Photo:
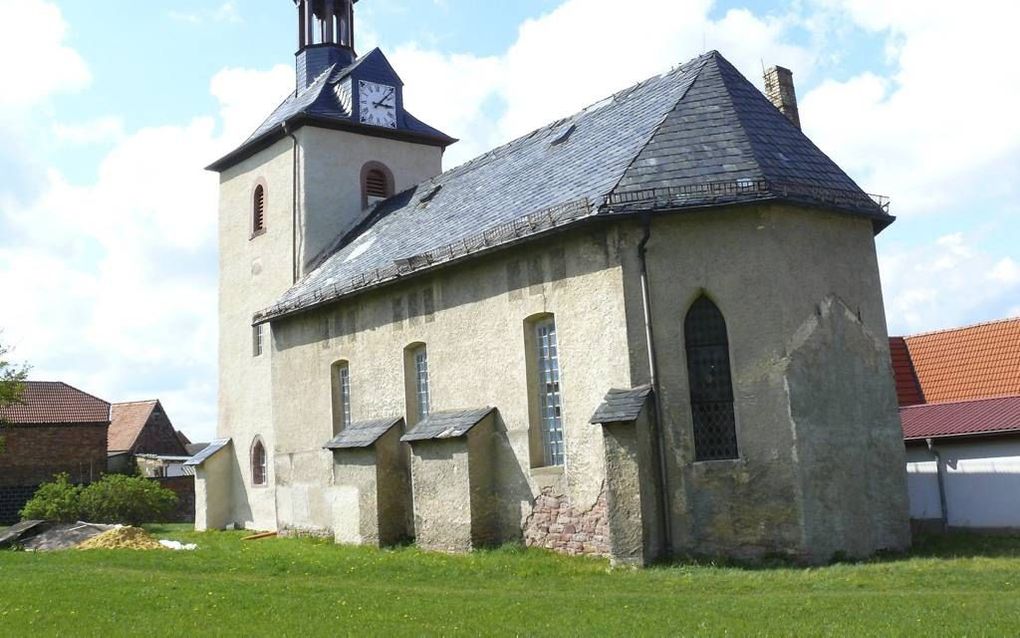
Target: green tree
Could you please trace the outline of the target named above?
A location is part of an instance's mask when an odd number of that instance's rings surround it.
[[[10,350],[0,342],[0,408],[21,402],[24,389],[24,383],[28,373],[28,367],[16,365],[8,362],[6,356]],[[0,416],[0,455],[5,451],[5,441],[2,435],[3,421]]]

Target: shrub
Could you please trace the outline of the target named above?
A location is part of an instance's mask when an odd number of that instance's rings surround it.
[[[106,475],[101,480],[86,487],[72,485],[67,474],[55,476],[54,482],[42,484],[21,512],[23,520],[35,519],[58,522],[73,522],[81,520],[98,523],[137,525],[164,520],[175,509],[178,499],[174,493],[155,482],[140,476]]]
[[[24,520],[41,520],[61,522],[74,522],[80,519],[82,514],[81,501],[82,488],[70,483],[68,474],[61,474],[54,477],[55,481],[41,485],[20,513]]]
[[[139,476],[107,475],[102,480],[82,489],[80,502],[83,515],[91,522],[100,523],[139,525],[164,520],[174,509],[178,500],[176,494],[153,481]]]

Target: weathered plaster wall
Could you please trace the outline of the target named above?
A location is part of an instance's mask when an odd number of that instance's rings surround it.
[[[301,148],[300,208],[303,212],[299,220],[298,251],[302,275],[309,263],[363,218],[361,179],[362,167],[369,162],[381,163],[392,172],[396,194],[442,173],[442,149],[382,138],[375,138],[347,132],[305,127],[296,132]]]
[[[253,358],[252,315],[271,304],[293,283],[292,251],[292,145],[290,139],[285,139],[221,174],[219,236],[219,389],[218,438],[233,438],[233,456],[229,495],[230,521],[257,529],[277,530],[275,491],[272,487],[258,488],[252,486],[250,451],[256,436],[261,437],[268,454],[270,487],[274,480],[274,440],[270,385],[271,339],[267,331],[264,356]],[[252,237],[252,199],[255,186],[261,182],[265,187],[265,233]]]
[[[340,544],[369,545],[379,546],[380,542],[378,506],[377,458],[375,449],[370,448],[334,450],[333,529],[335,541]]]
[[[419,341],[428,346],[432,405],[435,411],[492,406],[500,409],[494,442],[501,532],[520,534],[521,524],[542,487],[553,486],[580,508],[590,508],[598,499],[602,484],[604,460],[600,428],[587,422],[610,387],[630,387],[621,274],[616,261],[616,240],[612,233],[593,229],[562,238],[558,246],[550,241],[508,251],[279,322],[274,325],[273,398],[280,519],[282,524],[325,528],[333,525],[332,498],[327,481],[332,469],[332,455],[321,448],[332,436],[330,366],[341,359],[350,362],[351,398],[354,420],[405,415],[403,348]],[[529,446],[529,384],[525,353],[525,320],[543,313],[555,313],[560,347],[563,405],[568,461],[565,468],[531,470]]]
[[[818,430],[803,433],[799,439],[787,392],[788,361],[798,330],[826,299],[837,296],[857,313],[874,342],[850,353],[828,344],[826,354],[839,366],[859,367],[887,356],[885,320],[871,222],[818,211],[770,205],[656,217],[647,252],[665,434],[673,548],[677,553],[718,554],[753,557],[780,552],[810,559],[817,536],[806,537],[804,475],[798,469],[798,451],[807,444],[821,450],[825,440],[806,443]],[[707,294],[719,307],[727,322],[740,456],[739,460],[695,463],[682,322],[690,306],[702,294]],[[631,365],[635,385],[649,381],[636,249],[643,233],[636,223],[625,234],[620,251],[625,260]],[[863,384],[860,377],[849,376],[848,385],[811,398],[818,403],[831,401],[846,406],[877,402],[875,410],[859,410],[852,421],[854,432],[871,427],[888,428],[891,416],[885,408],[885,383],[892,390],[891,370],[873,368],[878,377]],[[860,526],[882,528],[897,517],[902,500],[893,488],[888,494],[874,494],[876,514],[858,512],[850,517]],[[880,452],[882,459],[868,466],[887,475],[882,481],[895,488],[893,457],[903,452],[901,447]],[[859,489],[871,493],[872,486],[842,486],[839,491]],[[877,436],[883,445],[895,448],[890,436]],[[832,428],[848,427],[848,419],[831,424]],[[811,494],[815,503],[826,502],[824,495]],[[877,399],[867,393],[878,387]]]
[[[231,493],[234,488],[234,477],[236,473],[234,466],[233,444],[208,459],[200,466],[196,468],[194,484],[195,496],[195,530],[200,531],[223,529],[230,524],[235,522],[233,503],[231,499]]]
[[[466,438],[416,442],[411,457],[411,473],[414,492],[416,541],[419,546],[428,550],[455,552],[466,552],[473,548],[472,529],[471,489],[469,455]]]
[[[383,546],[393,545],[413,537],[410,474],[406,450],[400,441],[401,427],[394,427],[371,448],[335,450],[334,455],[332,505],[334,538],[338,543]]]
[[[276,489],[252,488],[248,451],[256,436],[261,437],[269,455],[269,483],[275,486],[276,454],[270,384],[272,341],[267,331],[264,356],[252,358],[252,315],[272,305],[294,282],[295,260],[299,271],[362,217],[361,169],[369,160],[383,163],[392,171],[397,192],[441,172],[441,149],[304,126],[295,134],[298,139],[298,211],[295,228],[293,140],[286,138],[221,173],[220,206],[220,387],[219,436],[234,438],[238,472],[233,478],[233,517],[238,523],[261,529],[277,529]],[[252,198],[255,186],[262,183],[266,190],[265,233],[252,235]],[[297,503],[300,515],[306,510],[320,516],[331,509],[316,495]],[[291,456],[281,464],[289,473],[288,481],[308,468],[295,469],[294,462],[302,461]],[[315,460],[315,472],[330,468],[329,460],[320,455]],[[291,499],[282,506],[291,507]]]
[[[881,549],[902,549],[909,546],[907,511],[906,473],[900,469],[904,461],[904,448],[895,391],[892,381],[887,337],[876,338],[841,300],[832,297],[822,302],[797,333],[793,341],[785,374],[795,431],[797,457],[800,462],[806,553],[811,560],[824,561],[838,553],[861,558]]]

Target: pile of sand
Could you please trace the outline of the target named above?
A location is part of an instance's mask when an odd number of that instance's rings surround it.
[[[143,529],[132,527],[119,527],[100,534],[80,544],[77,549],[85,550],[108,549],[155,550],[161,550],[165,548],[156,539]]]

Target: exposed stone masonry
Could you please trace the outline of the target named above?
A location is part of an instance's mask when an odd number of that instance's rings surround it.
[[[531,515],[526,520],[524,526],[524,537],[526,546],[544,548],[571,555],[583,555],[605,557],[610,555],[607,500],[604,483],[599,496],[593,507],[587,510],[581,510],[574,508],[566,496],[553,494],[552,488],[547,488],[536,498]]]

